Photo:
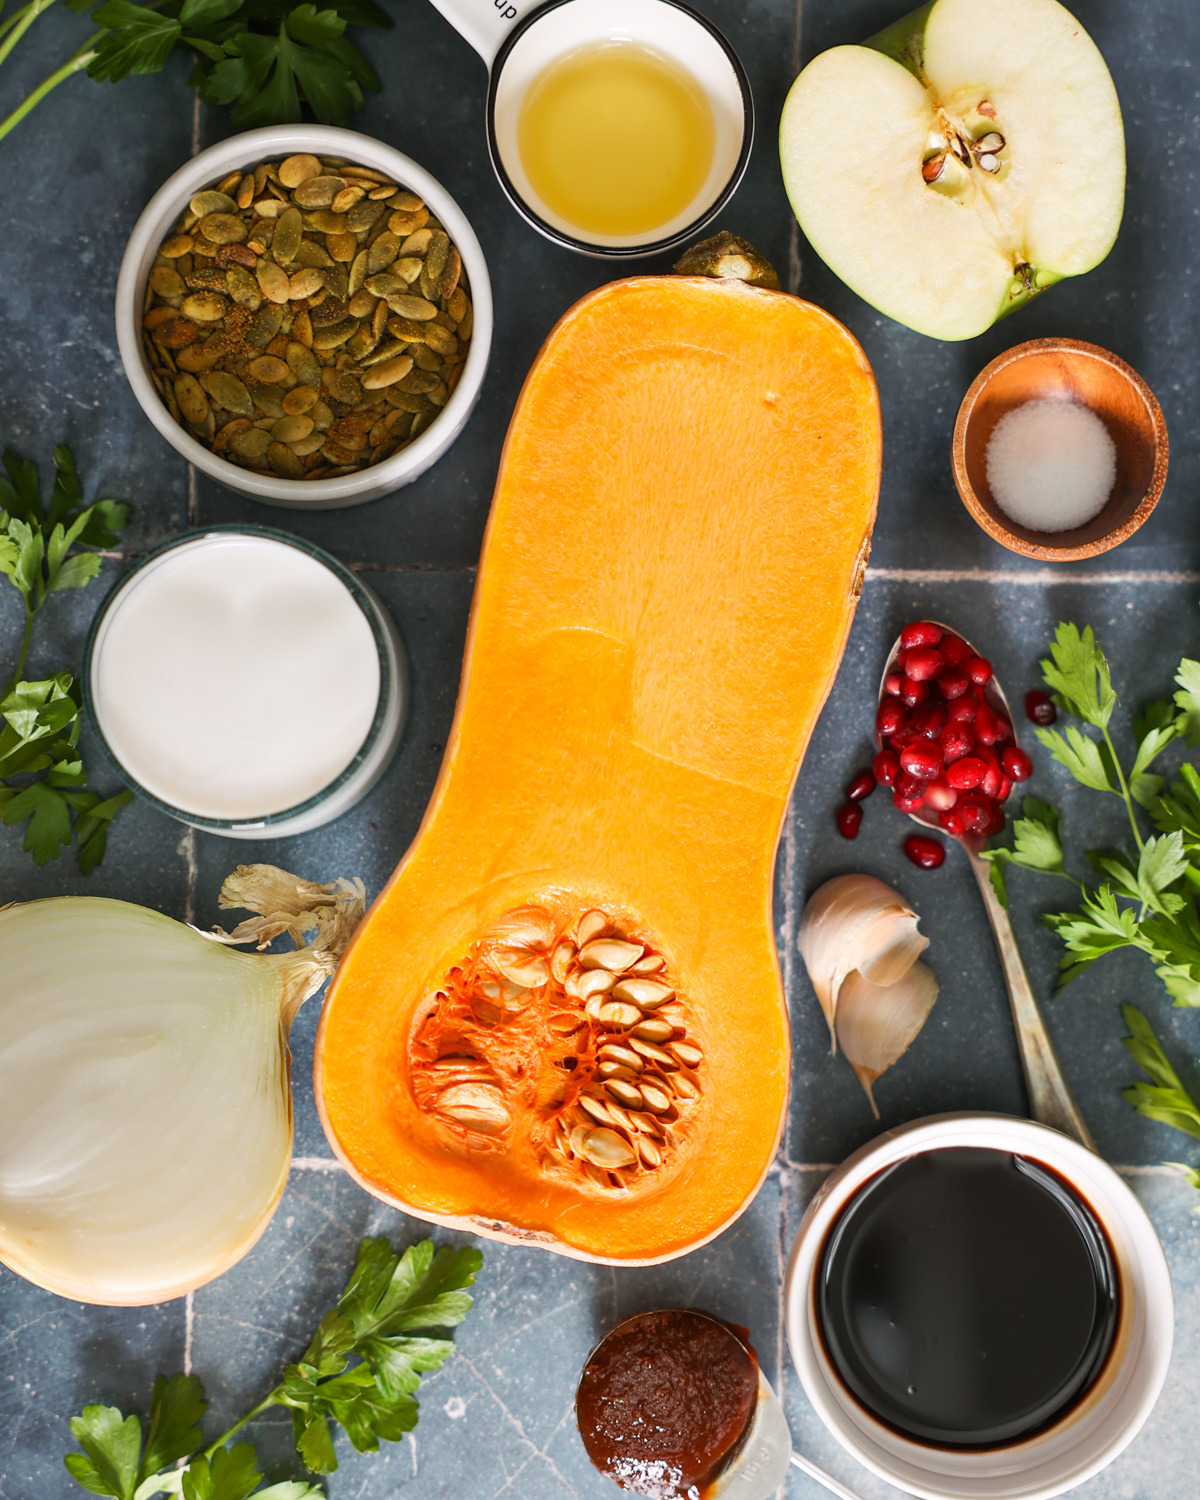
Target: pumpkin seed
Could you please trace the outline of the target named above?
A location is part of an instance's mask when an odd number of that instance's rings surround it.
[[[388,298],[389,305],[394,313],[401,317],[421,322],[435,318],[438,310],[435,304],[421,297],[405,293],[395,293]]]
[[[630,1048],[618,1043],[611,1043],[600,1046],[597,1053],[598,1062],[615,1064],[631,1069],[635,1074],[643,1071],[645,1065],[643,1059]]]
[[[591,1095],[581,1095],[579,1099],[580,1108],[596,1123],[603,1126],[611,1124],[612,1118],[605,1102]]]
[[[211,214],[219,214],[234,215],[238,206],[235,200],[223,192],[215,190],[207,190],[199,193],[190,200],[189,207],[191,213],[199,220]]]
[[[258,283],[264,297],[273,302],[282,304],[290,300],[290,287],[288,273],[279,265],[265,259],[259,262],[256,272]]]
[[[396,383],[411,371],[413,362],[410,356],[402,355],[386,361],[369,370],[362,378],[362,385],[365,390],[381,389]]]
[[[636,1052],[648,1062],[654,1064],[665,1072],[673,1072],[678,1068],[678,1062],[671,1054],[655,1044],[632,1036],[630,1045]]]
[[[602,938],[580,945],[579,961],[585,969],[602,968],[611,972],[623,972],[645,952],[642,946],[619,939]]]
[[[609,1078],[605,1083],[606,1090],[619,1104],[630,1109],[639,1110],[643,1107],[643,1098],[640,1088],[635,1084],[619,1080],[615,1078]]]
[[[662,1156],[657,1146],[650,1139],[640,1135],[636,1138],[635,1147],[639,1158],[643,1166],[650,1170],[658,1168],[662,1162]]]
[[[201,217],[197,225],[200,235],[215,246],[243,242],[248,238],[249,228],[237,214],[228,212],[214,212]]]
[[[672,1108],[671,1100],[665,1089],[657,1084],[646,1082],[641,1085],[641,1092],[645,1108],[656,1114],[663,1114]]]
[[[251,415],[254,408],[251,396],[244,382],[236,376],[227,372],[214,370],[205,377],[202,383],[209,396],[218,406],[235,413],[247,416]]]
[[[674,998],[675,991],[669,986],[653,979],[632,977],[623,979],[614,986],[614,997],[632,1002],[644,1011],[654,1011]]]
[[[371,170],[305,152],[232,172],[192,196],[146,276],[143,327],[148,359],[162,399],[176,421],[229,460],[292,477],[321,477],[382,462],[429,427],[461,374],[470,302],[461,283],[461,256],[420,197]],[[517,995],[551,981],[566,990],[590,973],[570,944],[537,985],[516,986]],[[602,988],[610,988],[614,972],[600,969]]]
[[[344,179],[338,176],[320,174],[306,178],[292,192],[292,201],[301,208],[312,210],[330,209],[334,199],[345,185]]]
[[[631,1027],[639,1020],[641,1013],[635,1005],[618,1002],[612,1002],[601,1005],[598,1015],[599,1023],[608,1027],[624,1029]]]
[[[293,273],[289,280],[288,289],[289,301],[302,300],[313,296],[325,286],[325,278],[322,270],[315,268],[303,268]]]
[[[209,415],[209,405],[203,389],[193,375],[184,373],[178,376],[174,383],[174,393],[180,409],[185,419],[194,425],[201,425]]]
[[[578,982],[578,986],[580,997],[586,1000],[596,995],[605,994],[612,990],[614,985],[614,977],[607,969],[593,969],[582,976]]]
[[[322,165],[315,156],[305,153],[290,156],[280,163],[277,170],[279,180],[282,186],[288,189],[295,189],[307,180],[320,174]]]
[[[272,253],[275,260],[280,266],[285,267],[293,261],[300,247],[303,236],[303,224],[302,215],[296,207],[289,207],[281,214],[276,222],[272,243]]]
[[[230,443],[230,448],[241,457],[255,460],[263,458],[273,443],[269,432],[251,426],[235,434]]]
[[[440,1114],[447,1116],[457,1124],[484,1135],[499,1135],[510,1125],[510,1115],[500,1090],[493,1085],[471,1082],[449,1087],[437,1097],[437,1109]]]
[[[703,1053],[692,1044],[681,1041],[670,1043],[669,1050],[680,1064],[693,1069],[698,1067],[703,1060]]]
[[[618,1170],[635,1164],[636,1155],[632,1147],[616,1131],[603,1127],[584,1130],[579,1146],[579,1154],[594,1165],[606,1170]]]
[[[673,1036],[674,1028],[670,1022],[656,1019],[642,1021],[633,1028],[632,1036],[641,1040],[653,1043],[662,1043],[667,1041]]]

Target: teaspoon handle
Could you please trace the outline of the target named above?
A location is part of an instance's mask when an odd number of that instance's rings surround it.
[[[989,866],[974,849],[966,848],[980,890],[1003,969],[1028,1096],[1030,1112],[1035,1120],[1069,1135],[1093,1151],[1097,1148],[1070,1090],[1019,951],[1009,916],[991,885]]]
[[[821,1468],[797,1452],[793,1451],[790,1460],[792,1464],[842,1500],[860,1500],[860,1498]]]

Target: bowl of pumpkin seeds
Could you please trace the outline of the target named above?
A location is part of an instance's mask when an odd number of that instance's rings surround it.
[[[133,231],[119,272],[116,309],[119,350],[134,393],[155,427],[187,460],[222,483],[269,503],[298,508],[338,508],[374,499],[414,480],[442,456],[462,430],[479,395],[490,350],[492,311],[489,277],[479,242],[455,201],[427,171],[400,152],[353,131],[297,124],[247,132],[204,151],[175,173],[151,200]]]

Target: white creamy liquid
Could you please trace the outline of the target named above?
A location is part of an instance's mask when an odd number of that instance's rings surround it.
[[[92,665],[92,691],[100,728],[112,752],[131,777],[154,796],[185,813],[226,820],[254,819],[296,806],[326,788],[347,768],[364,744],[378,708],[381,680],[378,650],[370,624],[346,586],[328,568],[299,549],[266,537],[215,534],[181,546],[145,566],[111,608],[98,634]]]

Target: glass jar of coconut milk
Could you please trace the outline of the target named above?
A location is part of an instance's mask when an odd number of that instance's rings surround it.
[[[88,638],[84,677],[85,706],[108,752],[135,790],[165,813],[191,826],[236,838],[261,838],[302,833],[332,820],[357,803],[383,774],[399,742],[409,697],[404,650],[395,626],[374,593],[331,555],[285,532],[257,526],[221,526],[183,535],[151,554],[118,582],[101,607]]]

